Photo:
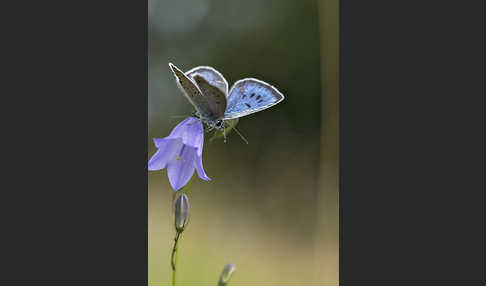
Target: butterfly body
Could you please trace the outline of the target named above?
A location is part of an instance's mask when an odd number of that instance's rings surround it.
[[[184,73],[178,68],[171,63],[169,65],[176,78],[176,82],[186,97],[196,110],[195,115],[211,129],[215,128],[220,129],[225,127],[225,120],[230,120],[239,118],[268,108],[282,101],[284,97],[276,88],[265,82],[252,78],[247,78],[237,81],[228,92],[227,80],[217,71],[211,67],[203,66],[194,68]]]

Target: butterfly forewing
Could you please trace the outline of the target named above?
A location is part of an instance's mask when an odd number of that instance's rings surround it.
[[[174,74],[176,78],[176,81],[178,85],[182,90],[184,94],[189,100],[193,105],[195,105],[194,98],[198,96],[202,96],[201,92],[192,80],[185,75],[181,70],[171,63],[169,63],[169,66]]]
[[[248,78],[237,81],[230,90],[226,110],[223,119],[230,119],[242,117],[268,108],[278,103],[284,99],[284,96],[274,87],[269,84],[259,80],[251,78]]]

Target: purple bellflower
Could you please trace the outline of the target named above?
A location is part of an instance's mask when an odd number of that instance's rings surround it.
[[[200,178],[204,180],[210,180],[203,169],[202,160],[202,155],[204,139],[204,132],[202,124],[200,120],[191,116],[179,123],[172,131],[169,136],[162,138],[154,138],[154,143],[158,150],[151,158],[148,163],[148,170],[162,170],[167,166],[168,177],[172,188],[176,191],[186,185],[196,170]]]

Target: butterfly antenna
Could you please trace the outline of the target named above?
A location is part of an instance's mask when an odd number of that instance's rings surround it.
[[[170,116],[170,118],[184,118],[189,116],[191,115],[174,115]]]
[[[198,112],[192,112],[189,114],[186,113],[185,115],[172,115],[169,117],[174,118],[183,118],[191,116],[193,116],[197,118],[201,118],[200,117],[197,113]]]
[[[233,128],[241,138],[246,144],[250,144],[249,143],[244,137],[236,128],[237,127],[233,127]]]

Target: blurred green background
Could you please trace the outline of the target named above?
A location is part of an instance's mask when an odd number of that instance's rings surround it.
[[[248,146],[232,131],[226,144],[219,140],[204,145],[203,162],[206,172],[213,180],[205,183],[196,176],[192,179],[190,195],[191,221],[181,240],[178,265],[178,285],[217,285],[218,276],[225,265],[230,262],[236,264],[236,271],[230,285],[337,285],[337,274],[324,281],[320,275],[336,265],[337,257],[329,257],[329,245],[337,250],[337,244],[330,240],[329,229],[332,237],[337,238],[337,216],[332,206],[328,213],[321,200],[326,197],[321,173],[323,164],[321,135],[323,128],[323,61],[326,51],[322,46],[323,35],[322,5],[316,0],[292,0],[185,0],[181,1],[149,0],[149,97],[148,114],[149,158],[156,151],[151,138],[167,136],[176,124],[191,113],[192,107],[178,89],[168,66],[169,61],[185,71],[200,65],[211,65],[225,76],[230,86],[237,80],[246,77],[255,77],[276,86],[286,97],[283,102],[264,111],[241,118],[237,128],[250,141]],[[171,285],[170,253],[174,236],[171,207],[173,193],[165,171],[149,172],[148,256],[149,272],[149,286]],[[329,218],[332,218],[333,228],[329,228]]]

